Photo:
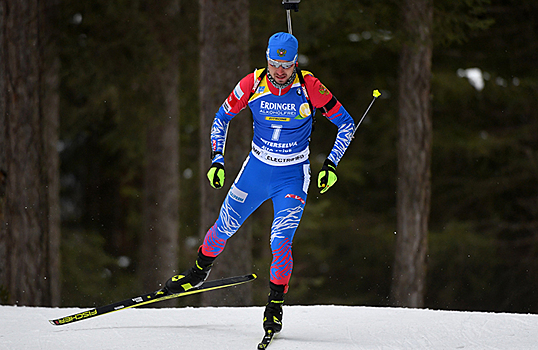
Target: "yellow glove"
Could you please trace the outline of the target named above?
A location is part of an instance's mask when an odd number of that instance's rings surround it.
[[[325,193],[329,188],[335,184],[337,180],[336,170],[336,166],[330,159],[326,159],[318,175],[318,188],[320,189],[320,193]]]
[[[207,174],[210,184],[213,188],[218,189],[222,188],[224,184],[225,178],[225,169],[223,164],[221,163],[212,163],[212,164]]]

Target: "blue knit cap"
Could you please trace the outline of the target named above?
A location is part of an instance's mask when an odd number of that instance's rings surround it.
[[[269,39],[267,51],[267,56],[272,59],[277,60],[291,61],[295,61],[297,57],[298,46],[298,42],[296,38],[292,35],[288,33],[283,32],[279,32],[271,36]]]

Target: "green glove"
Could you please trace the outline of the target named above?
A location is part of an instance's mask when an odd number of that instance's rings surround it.
[[[336,166],[330,159],[326,159],[318,175],[318,188],[320,189],[320,193],[325,193],[329,188],[335,184],[337,180],[336,170]]]
[[[213,188],[218,189],[222,188],[224,184],[225,178],[225,169],[223,164],[221,163],[212,163],[212,164],[207,174],[210,184]]]

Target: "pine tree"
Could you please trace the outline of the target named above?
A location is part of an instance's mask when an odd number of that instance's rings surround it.
[[[200,42],[201,46],[200,51],[200,137],[201,141],[200,154],[200,180],[202,197],[201,204],[201,220],[200,224],[202,238],[218,217],[218,212],[222,201],[249,151],[252,129],[251,120],[248,116],[248,112],[244,111],[233,119],[229,126],[229,137],[227,141],[225,157],[226,175],[226,185],[219,191],[214,190],[208,183],[206,173],[210,166],[210,149],[209,136],[213,117],[222,103],[240,79],[250,71],[249,62],[249,3],[245,0],[222,1],[214,0],[200,0]],[[214,278],[243,274],[252,269],[252,243],[251,223],[246,221],[218,258],[210,275]],[[251,285],[236,290],[203,294],[204,304],[221,305],[249,305],[251,301]]]
[[[0,120],[2,125],[0,135],[0,223],[0,288],[4,302],[21,305],[60,305],[59,272],[60,217],[59,212],[59,174],[57,149],[59,108],[58,99],[58,61],[53,40],[53,25],[58,1],[36,2],[23,0],[19,1],[1,1],[0,6],[0,62]]]

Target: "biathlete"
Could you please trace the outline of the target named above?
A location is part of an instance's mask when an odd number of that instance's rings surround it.
[[[267,69],[257,69],[240,81],[216,113],[211,131],[212,164],[207,175],[211,186],[218,189],[224,185],[225,173],[223,152],[229,121],[248,105],[253,114],[253,133],[252,148],[221,206],[219,217],[207,233],[198,251],[198,257],[194,266],[183,273],[170,278],[165,285],[170,292],[178,293],[200,285],[206,280],[216,257],[222,252],[228,239],[237,231],[250,214],[269,198],[273,201],[274,217],[271,229],[270,243],[273,256],[270,272],[270,290],[263,320],[263,328],[278,333],[282,327],[282,307],[288,288],[293,266],[292,241],[304,211],[310,180],[309,143],[312,130],[312,120],[316,109],[321,109],[322,114],[338,127],[336,140],[318,175],[318,186],[323,194],[337,181],[336,168],[351,140],[355,124],[353,119],[340,103],[322,83],[309,72],[300,70],[298,66],[298,41],[293,35],[281,32],[270,37],[266,53]]]

